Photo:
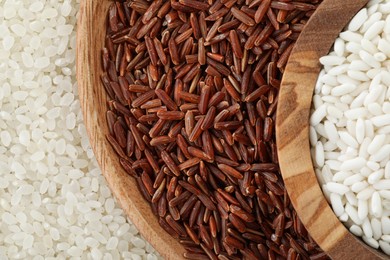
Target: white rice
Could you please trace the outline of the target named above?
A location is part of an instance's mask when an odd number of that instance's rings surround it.
[[[320,59],[320,63],[324,65],[317,82],[313,99],[313,108],[310,120],[310,140],[312,147],[312,155],[317,177],[322,187],[325,196],[332,206],[336,216],[348,227],[351,233],[362,238],[369,246],[376,248],[381,248],[385,253],[390,255],[390,100],[390,74],[388,70],[390,57],[390,2],[385,0],[370,0],[366,7],[359,11],[334,43],[334,50]]]
[[[33,0],[0,1],[0,165],[0,259],[143,259],[152,260],[160,258],[151,246],[142,238],[133,224],[129,221],[112,196],[94,158],[83,123],[75,78],[76,24],[79,0],[55,0],[49,1]]]

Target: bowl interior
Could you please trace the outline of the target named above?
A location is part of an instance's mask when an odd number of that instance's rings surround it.
[[[320,6],[312,17],[301,34],[290,57],[285,71],[279,96],[279,102],[277,115],[276,130],[279,161],[284,181],[292,202],[300,218],[312,237],[329,256],[334,259],[389,259],[384,254],[368,246],[348,231],[335,215],[326,200],[319,185],[314,171],[310,153],[309,134],[309,120],[313,91],[321,68],[319,58],[327,54],[340,32],[350,20],[368,1],[364,0],[325,0]]]
[[[136,181],[123,170],[119,162],[119,158],[105,137],[109,132],[105,116],[107,109],[107,96],[99,78],[102,73],[101,51],[103,47],[106,29],[106,17],[108,8],[112,1],[106,1],[82,0],[79,15],[77,42],[77,77],[81,104],[85,123],[92,147],[98,162],[110,188],[123,209],[143,236],[147,239],[162,256],[167,259],[182,259],[185,250],[181,244],[167,233],[161,228],[148,203],[143,198],[137,187]]]

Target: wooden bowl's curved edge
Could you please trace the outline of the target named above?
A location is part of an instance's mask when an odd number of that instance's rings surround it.
[[[100,53],[104,41],[105,21],[107,7],[111,1],[81,0],[77,33],[77,77],[80,100],[84,118],[84,122],[88,133],[89,139],[97,160],[111,190],[124,211],[146,240],[166,259],[183,259],[184,247],[161,228],[149,205],[143,198],[136,185],[135,180],[127,175],[118,162],[119,158],[106,139],[104,134],[109,132],[105,121],[106,95],[103,87],[100,81],[101,64]],[[97,19],[97,22],[92,22],[93,18]]]
[[[309,117],[313,91],[320,69],[319,58],[327,54],[340,32],[350,20],[368,1],[364,0],[325,0],[319,7],[310,20],[301,34],[292,52],[282,81],[277,112],[276,131],[276,136],[280,166],[284,181],[294,207],[309,233],[324,251],[333,259],[351,260],[360,259],[358,260],[389,259],[384,254],[369,247],[349,232],[335,215],[326,200],[317,181],[311,158],[309,139]]]

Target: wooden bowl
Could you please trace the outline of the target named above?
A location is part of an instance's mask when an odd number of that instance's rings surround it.
[[[77,76],[81,106],[83,111],[84,120],[94,153],[104,175],[111,190],[125,212],[133,222],[140,232],[165,259],[183,259],[183,254],[185,250],[179,242],[173,238],[161,228],[156,217],[153,214],[148,202],[144,200],[136,185],[136,181],[128,176],[119,163],[119,158],[104,136],[109,132],[106,120],[105,114],[107,110],[107,96],[100,80],[100,76],[103,70],[101,62],[101,52],[104,42],[104,38],[106,34],[106,15],[111,1],[82,0],[79,14],[77,38]]]
[[[276,136],[280,166],[284,182],[294,207],[303,223],[312,237],[329,256],[334,259],[350,260],[377,259],[388,259],[389,257],[368,246],[348,231],[335,215],[326,200],[317,181],[311,158],[309,139],[309,118],[313,92],[321,68],[319,58],[327,54],[339,33],[356,13],[369,1],[365,0],[325,0],[320,6],[307,25],[302,33],[293,50],[284,74],[279,97],[276,125]]]
[[[327,203],[316,180],[311,160],[309,146],[309,113],[314,85],[320,69],[318,58],[328,52],[334,40],[338,34],[356,12],[365,4],[368,0],[325,0],[306,27],[293,52],[286,70],[280,94],[277,121],[277,141],[279,149],[280,164],[285,182],[293,203],[301,219],[314,239],[334,259],[385,259],[385,256],[367,246],[351,234],[339,221]],[[119,164],[118,157],[104,136],[109,132],[106,121],[105,114],[107,110],[107,96],[99,78],[102,73],[101,52],[104,43],[106,15],[111,1],[82,0],[79,13],[77,43],[77,76],[80,99],[86,127],[94,153],[108,184],[121,206],[141,233],[165,259],[183,259],[184,248],[161,228],[149,205],[138,191],[135,180],[129,177]]]

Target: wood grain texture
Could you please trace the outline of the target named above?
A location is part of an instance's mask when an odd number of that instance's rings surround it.
[[[184,248],[160,227],[157,219],[153,214],[149,205],[142,197],[133,178],[129,177],[122,168],[119,163],[119,158],[106,139],[105,136],[108,132],[105,114],[107,107],[106,103],[107,99],[106,94],[100,80],[100,76],[102,72],[101,57],[101,51],[104,45],[106,14],[111,1],[82,0],[79,14],[77,38],[77,77],[79,89],[80,100],[84,116],[84,120],[94,153],[109,186],[123,209],[141,233],[165,259],[183,259]]]
[[[310,154],[309,133],[309,120],[313,91],[321,67],[318,58],[327,54],[339,33],[349,21],[368,1],[364,0],[325,0],[316,11],[302,33],[293,50],[284,74],[280,92],[276,126],[276,136],[280,166],[285,184],[294,206],[300,218],[313,238],[333,259],[351,260],[360,259],[358,260],[389,259],[386,256],[364,244],[361,240],[352,235],[337,218],[323,195],[316,178]]]

